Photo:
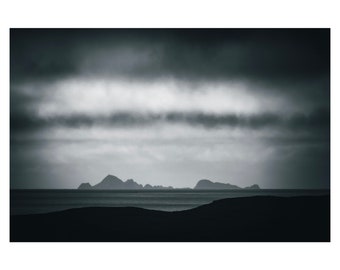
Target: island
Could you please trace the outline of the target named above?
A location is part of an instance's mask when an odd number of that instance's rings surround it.
[[[136,182],[132,179],[127,179],[129,180],[124,181],[117,177],[113,175],[109,174],[99,183],[92,186],[90,183],[81,183],[78,188],[84,190],[100,190],[98,189],[107,190],[125,190],[148,189],[150,190],[155,189],[175,189],[171,186],[167,186],[157,185],[153,186],[149,184],[143,185]],[[193,189],[213,190],[214,189],[228,189],[232,190],[245,189],[260,189],[259,185],[255,184],[247,187],[242,188],[238,186],[229,183],[213,182],[206,179],[202,179],[197,182]],[[184,189],[190,189],[189,187]]]

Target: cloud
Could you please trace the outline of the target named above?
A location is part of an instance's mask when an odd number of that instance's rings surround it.
[[[256,86],[248,85],[241,82],[217,83],[205,83],[194,85],[171,80],[161,80],[150,82],[94,79],[80,77],[51,83],[34,83],[19,85],[13,88],[11,95],[11,112],[27,110],[32,111],[41,117],[52,117],[56,115],[82,114],[107,115],[117,112],[127,111],[144,113],[145,112],[159,113],[173,111],[184,112],[197,111],[207,113],[256,113],[264,111],[294,111],[309,108],[316,104],[308,105],[308,99],[297,104],[291,99],[283,95],[256,92]]]
[[[330,116],[330,29],[11,29],[10,77],[11,187],[74,187],[83,180],[98,182],[107,172],[127,178],[133,177],[145,183],[181,186],[191,186],[201,177],[234,183],[242,186],[257,183],[264,187],[327,187],[329,183]]]
[[[164,76],[170,76],[187,80],[221,80],[235,78],[269,80],[290,80],[329,76],[329,29],[186,29],[83,29],[73,30],[61,29],[57,30],[43,29],[11,29],[11,72],[13,80],[28,78],[41,80],[45,78],[57,77],[85,72],[99,76],[116,76],[148,78]]]
[[[59,116],[44,118],[35,117],[31,115],[23,115],[11,117],[11,131],[33,130],[36,129],[56,126],[69,127],[89,127],[93,126],[116,127],[125,127],[125,128],[142,126],[148,126],[158,124],[181,124],[205,128],[208,129],[228,127],[229,128],[256,129],[260,129],[267,128],[271,129],[303,131],[321,133],[329,133],[330,117],[330,112],[326,109],[320,109],[307,114],[297,113],[287,118],[277,114],[267,113],[251,115],[225,114],[220,115],[199,113],[184,113],[172,112],[160,114],[117,113],[107,116],[97,116],[79,115]]]
[[[163,111],[176,111],[180,112],[194,110],[206,113],[254,113],[279,110],[307,112],[319,107],[329,107],[330,93],[330,34],[329,29],[165,29],[79,29],[75,30],[59,29],[11,29],[11,98],[11,112],[30,110],[42,116],[58,114],[79,114],[94,113],[111,114],[119,110],[149,111],[156,113]]]
[[[74,188],[86,180],[97,184],[108,172],[127,179],[132,177],[137,181],[142,183],[167,184],[179,187],[192,186],[201,178],[209,178],[218,181],[229,182],[244,186],[255,183],[260,184],[263,188],[326,187],[328,183],[327,172],[327,151],[329,143],[316,140],[306,140],[306,136],[300,137],[300,133],[293,132],[289,136],[281,134],[286,137],[285,143],[281,143],[276,140],[269,143],[267,139],[262,140],[251,132],[247,134],[220,130],[200,131],[193,127],[180,137],[176,129],[168,125],[165,130],[154,127],[130,130],[122,129],[119,137],[116,130],[104,138],[102,133],[95,129],[90,139],[85,139],[74,132],[64,131],[70,138],[65,140],[55,129],[50,130],[54,137],[50,136],[46,139],[24,140],[14,140],[11,146],[11,182],[14,187],[33,187]],[[92,131],[82,127],[79,133],[86,137]],[[164,132],[170,133],[169,138],[162,136]],[[295,140],[298,136],[302,142]],[[185,132],[181,127],[180,132]],[[271,135],[266,132],[265,136]],[[277,135],[272,138],[277,139]]]

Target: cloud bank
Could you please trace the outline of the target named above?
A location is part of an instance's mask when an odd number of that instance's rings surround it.
[[[11,57],[10,61],[11,81],[11,188],[53,188],[76,187],[81,181],[96,182],[108,173],[127,178],[134,177],[138,182],[177,186],[192,186],[199,178],[210,178],[243,186],[256,182],[265,188],[329,188],[330,116],[330,42],[328,29],[11,29]]]

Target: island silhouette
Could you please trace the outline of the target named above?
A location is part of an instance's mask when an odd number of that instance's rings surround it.
[[[125,182],[119,178],[113,175],[109,174],[99,183],[92,186],[90,183],[83,183],[79,185],[78,189],[89,189],[120,190],[148,189],[175,189],[171,186],[164,187],[166,186],[158,185],[153,186],[149,184],[143,185],[139,184],[132,179],[125,180]],[[199,180],[193,189],[205,189],[203,190],[212,189],[242,189],[241,187],[227,183],[213,182],[207,179]],[[260,189],[259,185],[255,184],[254,185],[243,188],[245,189]],[[185,188],[188,189],[190,188]]]
[[[145,209],[137,207],[91,207],[75,208],[51,213],[20,215],[12,215],[10,222],[10,240],[22,242],[41,241],[50,241],[102,242],[106,241],[115,242],[217,242],[237,241],[241,242],[314,241],[330,241],[330,197],[327,192],[325,195],[283,197],[263,195],[222,199],[187,210],[171,212]],[[131,179],[124,181],[117,177],[109,174],[97,184],[83,183],[77,189],[82,190],[116,190],[111,196],[117,196],[117,190],[141,190],[164,189],[164,192],[170,192],[177,189],[172,187],[145,185],[140,184]],[[259,190],[261,188],[256,184],[242,188],[236,185],[211,181],[207,179],[201,179],[189,192],[216,190],[224,190],[237,191],[243,189]]]

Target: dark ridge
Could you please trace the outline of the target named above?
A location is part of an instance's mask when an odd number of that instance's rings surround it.
[[[112,207],[96,207],[72,209],[64,211],[45,214],[11,216],[10,225],[10,241],[15,242],[55,242],[75,241],[79,242],[88,241],[133,242],[180,242],[184,241],[195,242],[273,242],[294,242],[298,241],[309,242],[330,242],[330,195],[327,196],[311,196],[289,197],[260,196],[241,198],[224,199],[189,210],[176,212],[165,212],[129,207],[116,208]]]

